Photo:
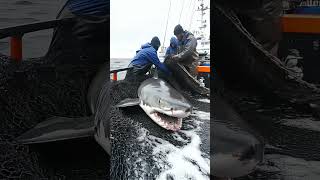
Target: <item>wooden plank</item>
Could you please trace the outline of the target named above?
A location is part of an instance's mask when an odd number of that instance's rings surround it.
[[[303,15],[287,14],[289,15],[284,15],[282,18],[282,32],[287,33],[297,33],[316,34],[320,34],[320,16],[318,15]]]
[[[21,25],[16,26],[12,27],[8,27],[0,29],[0,39],[13,36],[20,36],[26,33],[42,30],[53,28],[59,25],[60,24],[69,22],[72,18],[65,18],[67,19],[62,19],[52,20],[34,23]]]

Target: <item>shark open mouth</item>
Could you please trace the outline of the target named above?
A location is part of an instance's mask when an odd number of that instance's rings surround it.
[[[155,112],[151,114],[150,115],[150,116],[157,124],[166,129],[174,131],[180,130],[180,129],[182,125],[182,118],[180,118],[169,116],[165,114],[159,112]]]

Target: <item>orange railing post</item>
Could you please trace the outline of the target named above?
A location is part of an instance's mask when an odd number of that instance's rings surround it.
[[[210,73],[210,66],[198,66],[197,69],[198,72],[201,73]]]
[[[117,81],[118,77],[117,79],[117,72],[114,72],[113,75],[113,80],[116,81]]]
[[[10,41],[11,39],[10,45],[11,43],[10,51],[10,55],[13,60],[17,61],[21,61],[22,59],[22,36],[13,36],[15,37],[11,37],[11,38]]]

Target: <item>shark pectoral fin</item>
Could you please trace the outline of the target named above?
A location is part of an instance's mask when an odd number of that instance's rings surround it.
[[[116,105],[116,107],[121,107],[119,108],[126,107],[127,107],[139,105],[140,101],[139,102],[139,98],[133,99],[127,98],[123,100]]]
[[[33,128],[20,136],[16,140],[21,143],[26,144],[43,143],[47,142],[64,140],[77,138],[93,136],[94,134],[94,125],[93,116],[89,117],[72,118],[64,117],[53,117],[46,120],[38,124]]]

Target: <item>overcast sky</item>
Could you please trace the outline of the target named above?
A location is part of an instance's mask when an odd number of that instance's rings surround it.
[[[179,23],[183,26],[184,29],[192,31],[199,26],[199,22],[196,21],[200,18],[200,12],[196,10],[200,3],[198,0],[134,0],[136,1],[128,0],[110,0],[110,22],[111,36],[110,45],[111,53],[110,51],[111,58],[131,58],[135,55],[135,51],[139,49],[143,43],[149,42],[153,36],[158,36],[163,46],[166,25],[170,3],[171,1],[171,5],[165,42],[165,46],[169,46],[169,41],[173,34],[174,27]],[[207,26],[206,33],[209,34],[210,23],[209,22],[209,10],[207,10],[205,17],[207,20]],[[204,0],[204,3],[210,7],[209,0]]]

